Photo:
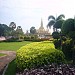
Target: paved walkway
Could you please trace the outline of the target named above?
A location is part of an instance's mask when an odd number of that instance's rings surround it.
[[[6,56],[4,56],[0,57],[0,73],[2,71],[7,64],[9,64],[9,62],[11,62],[16,56],[16,52],[14,51],[5,51],[1,50],[0,53],[6,54]]]

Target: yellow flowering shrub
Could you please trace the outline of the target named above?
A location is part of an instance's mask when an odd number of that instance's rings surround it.
[[[17,49],[16,59],[17,67],[21,69],[28,68],[36,67],[51,63],[55,62],[58,63],[64,61],[64,53],[63,55],[62,51],[56,50],[53,44],[54,43],[52,43],[48,41],[49,42],[36,42],[28,44],[22,47],[18,50]]]

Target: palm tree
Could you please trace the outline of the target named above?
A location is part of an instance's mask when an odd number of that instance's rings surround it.
[[[53,27],[53,32],[57,31],[57,29],[55,25],[56,25],[56,22],[60,20],[60,21],[64,19],[62,18],[64,18],[66,17],[62,14],[57,17],[56,18],[52,15],[51,14],[48,18],[49,22],[47,26],[47,27],[51,28],[52,25]]]

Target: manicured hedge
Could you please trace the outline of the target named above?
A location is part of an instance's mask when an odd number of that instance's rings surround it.
[[[16,59],[17,67],[20,69],[30,68],[35,67],[37,67],[47,64],[55,62],[54,63],[64,62],[64,53],[63,55],[62,51],[58,50],[55,49],[53,43],[49,42],[33,42],[35,43],[26,44],[28,45],[21,47],[18,51],[17,49],[17,54]]]

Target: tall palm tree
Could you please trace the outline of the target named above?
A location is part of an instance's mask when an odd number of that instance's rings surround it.
[[[56,18],[52,15],[51,14],[48,18],[49,22],[47,26],[47,27],[51,28],[52,25],[53,27],[53,32],[57,31],[56,25],[55,27],[56,22],[60,20],[60,21],[64,19],[62,18],[64,18],[66,17],[62,14],[57,17]]]

